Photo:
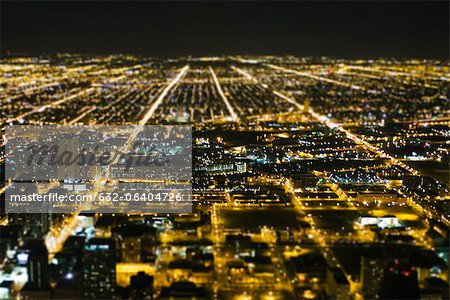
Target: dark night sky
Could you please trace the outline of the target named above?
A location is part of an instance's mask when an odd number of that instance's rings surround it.
[[[34,54],[62,52],[103,54],[120,52],[167,57],[187,55],[252,54],[305,55],[343,57],[388,57],[449,58],[449,2],[405,2],[374,1],[370,2],[308,2],[304,1],[278,2],[208,2],[204,1],[190,2],[108,2],[100,1],[80,2],[15,2],[1,1],[1,50]]]

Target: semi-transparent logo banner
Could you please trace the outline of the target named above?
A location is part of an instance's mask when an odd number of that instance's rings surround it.
[[[192,146],[192,134],[190,126],[135,125],[117,126],[72,126],[54,125],[30,126],[8,126],[6,130],[5,161],[7,187],[6,194],[6,209],[8,213],[39,213],[84,211],[89,212],[118,213],[187,212],[191,212]]]

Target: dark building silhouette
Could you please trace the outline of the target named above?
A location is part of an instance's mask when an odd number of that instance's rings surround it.
[[[28,253],[27,269],[28,275],[28,280],[27,284],[29,289],[45,289],[49,287],[49,279],[48,256],[48,252],[43,239],[26,239],[25,242],[25,248]]]
[[[362,287],[362,291],[365,298],[370,299],[379,299],[379,292],[382,281],[384,275],[384,271],[387,261],[386,259],[378,257],[364,256],[361,260],[361,273],[360,275]]]
[[[418,278],[416,268],[409,263],[405,261],[394,260],[394,262],[389,263],[385,269],[380,289],[380,299],[420,299],[420,292],[418,284]]]
[[[116,254],[113,240],[101,238],[93,238],[88,241],[84,247],[83,256],[83,297],[89,299],[115,299],[115,291],[116,273],[115,269],[116,261]]]
[[[138,274],[130,277],[130,295],[131,299],[152,299],[153,297],[153,276],[146,275],[145,272],[138,272]]]
[[[51,297],[52,293],[49,280],[48,252],[43,239],[39,239],[29,238],[24,241],[23,251],[28,254],[27,262],[26,264],[28,276],[28,280],[21,292],[22,299],[47,299]]]

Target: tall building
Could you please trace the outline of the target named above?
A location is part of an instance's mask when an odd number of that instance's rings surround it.
[[[386,259],[378,257],[364,256],[361,260],[361,268],[360,279],[362,287],[362,291],[364,298],[369,299],[380,299],[379,292],[384,274],[385,267],[387,262]]]
[[[133,299],[152,299],[153,297],[153,276],[146,275],[144,272],[138,272],[138,274],[130,277],[130,298]]]
[[[366,257],[368,256],[362,258],[361,265],[361,279],[363,296],[367,299],[420,299],[417,271],[415,267],[410,264],[408,260],[403,260],[378,257]]]
[[[112,237],[116,244],[116,249],[118,261],[128,263],[135,263],[146,262],[155,255],[156,247],[156,228],[141,224],[131,224],[133,225],[119,226],[112,229]]]
[[[19,259],[23,259],[27,269],[28,280],[27,282],[20,292],[21,299],[50,299],[52,292],[50,285],[50,278],[48,260],[48,252],[43,239],[28,238],[24,240],[23,253],[20,254],[24,257]]]
[[[46,247],[45,243],[43,239],[33,239],[26,239],[24,248],[28,254],[27,266],[28,280],[27,285],[27,289],[32,290],[37,290],[48,289],[49,285],[49,278],[48,255],[48,251]]]
[[[113,240],[102,238],[91,238],[84,247],[83,256],[83,297],[89,299],[114,299],[115,297],[116,269],[115,271],[116,259],[116,254]]]
[[[394,262],[389,263],[385,269],[380,291],[380,299],[420,299],[420,294],[418,282],[418,278],[416,268],[406,261],[393,260]]]

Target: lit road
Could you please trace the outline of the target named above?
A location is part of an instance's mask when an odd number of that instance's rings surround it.
[[[233,108],[229,102],[221,87],[218,79],[212,67],[209,68],[215,84],[219,93],[227,108],[231,116],[231,119],[236,122],[237,121],[239,121],[239,117],[238,116],[235,112]]]
[[[76,99],[80,97],[89,95],[93,93],[96,89],[94,88],[87,88],[89,89],[82,90],[72,95],[51,103],[43,105],[39,107],[37,107],[30,111],[22,114],[14,118],[10,119],[7,120],[8,123],[14,121],[21,120],[30,115],[33,114],[40,112],[44,112],[46,110],[57,107],[57,106],[69,101]]]
[[[159,96],[156,101],[152,104],[150,108],[144,116],[139,122],[139,125],[145,125],[150,119],[151,118],[158,107],[162,102],[171,89],[183,78],[188,71],[189,69],[189,65],[185,65],[178,74],[166,87]]]
[[[271,64],[267,64],[268,67],[288,73],[292,73],[297,75],[306,77],[320,81],[329,83],[350,88],[357,90],[366,90],[366,91],[372,93],[379,93],[376,91],[372,90],[368,90],[367,91],[365,87],[357,85],[350,84],[348,83],[319,76],[308,73],[282,67]]]

